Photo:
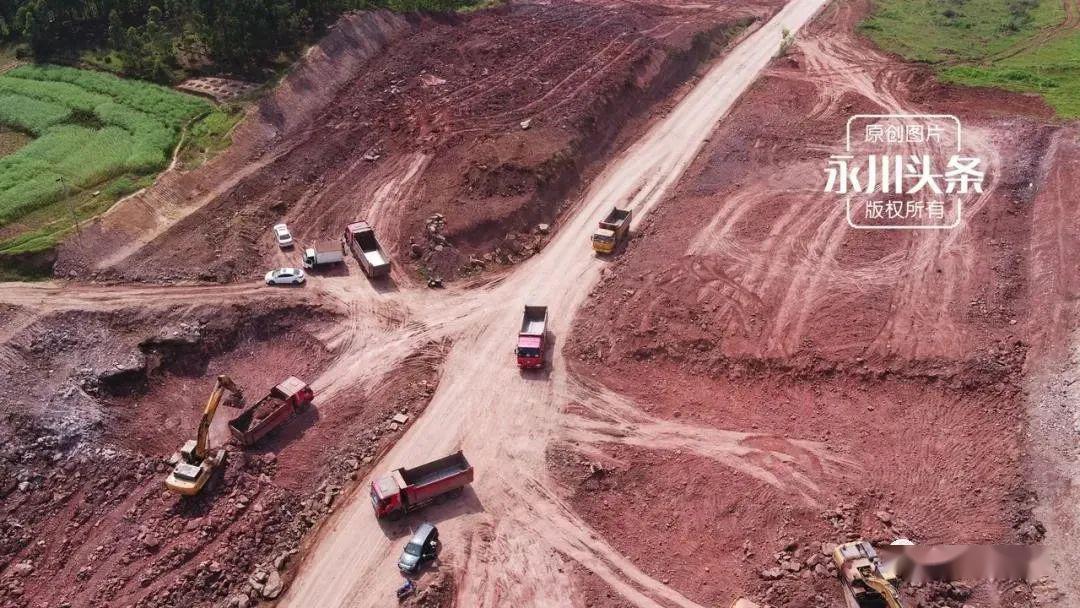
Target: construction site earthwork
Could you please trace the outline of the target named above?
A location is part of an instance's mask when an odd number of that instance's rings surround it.
[[[949,83],[927,65],[879,48],[860,26],[874,8],[867,0],[513,1],[458,13],[350,12],[244,111],[229,146],[198,166],[174,166],[67,235],[48,261],[49,278],[0,286],[0,608],[159,607],[433,607],[750,608],[1079,606],[1080,352],[1080,130],[1037,94]],[[1067,28],[1075,29],[1076,6],[1066,0]],[[921,196],[907,182],[920,174],[928,187]]]

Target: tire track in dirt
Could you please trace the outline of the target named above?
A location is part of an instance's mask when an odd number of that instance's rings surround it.
[[[546,500],[515,499],[514,494],[528,490],[528,479],[547,487],[544,447],[559,427],[558,407],[567,382],[565,366],[558,350],[546,378],[531,378],[494,361],[505,360],[506,328],[516,326],[522,303],[542,299],[557,312],[551,323],[556,340],[568,331],[573,312],[587,295],[603,264],[588,254],[588,236],[596,219],[615,200],[634,209],[637,223],[655,206],[697,153],[711,129],[770,60],[783,27],[796,31],[822,6],[821,0],[796,0],[720,62],[678,106],[597,180],[574,216],[542,253],[492,288],[462,296],[464,303],[443,306],[444,315],[457,337],[446,361],[439,389],[425,413],[385,458],[386,467],[416,462],[463,446],[480,473],[472,487],[479,505],[469,500],[433,509],[424,516],[439,522],[445,536],[466,541],[477,526],[507,521],[549,530],[566,530],[564,535],[522,543],[518,527],[498,531],[513,537],[486,545],[490,549],[519,545],[529,552],[516,558],[498,553],[479,563],[471,562],[458,600],[469,606],[491,605],[496,597],[503,605],[512,590],[514,599],[533,605],[569,606],[566,577],[551,561],[558,551],[590,562],[608,582],[632,595],[638,605],[652,605],[629,589],[621,577],[631,574],[636,586],[679,606],[695,605],[627,565],[618,574],[601,568],[598,555],[617,556],[565,510]],[[392,593],[393,582],[376,573],[391,571],[395,533],[374,523],[365,495],[354,495],[347,500],[324,530],[282,603],[287,606],[376,606]],[[531,563],[529,579],[523,580],[509,568],[511,563]],[[463,317],[464,308],[477,313]]]
[[[216,285],[117,286],[91,285],[71,283],[49,282],[45,283],[0,283],[0,303],[29,308],[37,312],[50,312],[62,310],[109,310],[146,304],[184,304],[221,303],[223,299],[239,301],[259,299],[270,297],[299,302],[314,300],[316,296],[303,289],[274,289],[259,283]]]
[[[509,366],[490,362],[505,360],[507,328],[516,327],[522,302],[545,298],[558,314],[551,324],[556,338],[567,335],[574,313],[598,279],[603,262],[589,254],[588,239],[596,220],[614,200],[633,209],[638,223],[660,202],[702,146],[708,134],[772,58],[782,28],[796,31],[823,6],[823,0],[796,0],[710,71],[688,96],[599,179],[553,243],[539,256],[502,280],[470,293],[450,292],[437,300],[428,292],[376,292],[372,287],[342,279],[323,279],[307,290],[275,290],[302,301],[309,290],[344,310],[346,327],[327,331],[326,340],[340,350],[338,361],[312,384],[320,391],[333,396],[351,386],[377,383],[393,367],[386,364],[424,340],[446,334],[457,341],[446,359],[444,377],[431,404],[376,470],[465,447],[482,475],[473,486],[474,495],[458,504],[433,509],[425,515],[443,521],[446,537],[468,538],[477,527],[496,525],[496,538],[483,544],[491,559],[470,566],[461,595],[465,606],[502,605],[506,599],[553,606],[570,605],[569,579],[560,566],[565,555],[589,567],[637,606],[701,607],[642,572],[600,538],[554,495],[544,460],[545,447],[560,431],[560,408],[572,395],[561,351],[556,350],[550,373],[541,378],[521,374]],[[399,529],[384,529],[373,521],[361,483],[360,491],[342,502],[283,603],[303,606],[382,605],[394,584],[379,574],[391,571]],[[145,288],[45,288],[19,290],[5,296],[30,307],[44,304],[102,309],[165,299],[179,303],[263,296],[256,286]],[[760,448],[747,444],[745,451],[765,467],[792,461],[786,455],[759,457]],[[673,443],[678,429],[651,428],[653,438]],[[707,451],[711,430],[693,445]],[[810,478],[794,476],[792,484],[804,484]]]
[[[779,195],[776,185],[762,182],[750,184],[731,197],[688,247],[688,255],[718,254],[731,264],[730,276],[744,289],[754,294],[783,293],[767,323],[769,334],[759,350],[745,355],[773,357],[791,356],[802,342],[808,321],[824,293],[857,293],[866,286],[895,284],[890,295],[892,312],[884,321],[868,351],[882,356],[958,356],[963,345],[948,307],[965,280],[974,250],[967,230],[921,231],[912,235],[905,254],[891,254],[889,259],[868,264],[839,266],[836,257],[840,246],[853,235],[842,214],[818,193],[803,203],[822,210],[807,212],[794,204],[776,219],[766,242],[742,242],[733,232],[741,220]],[[902,100],[910,73],[906,68],[894,68],[875,52],[863,49],[846,33],[827,32],[825,36],[812,33],[798,42],[805,70],[773,69],[771,75],[813,83],[824,101],[816,103],[815,112],[822,113],[837,109],[845,95],[860,95],[878,107],[882,113],[919,113],[919,109]],[[966,147],[986,161],[988,179],[983,193],[963,208],[966,218],[980,213],[996,191],[1000,159],[984,133],[976,128],[964,130]],[[802,166],[788,167],[780,182],[791,182],[807,170]],[[916,153],[911,147],[902,153]]]
[[[446,104],[464,104],[487,92],[493,82],[498,82],[518,73],[521,68],[527,65],[532,66],[523,74],[527,75],[542,69],[544,65],[543,59],[550,59],[551,55],[550,51],[570,40],[577,38],[579,34],[596,31],[608,24],[610,19],[601,19],[603,13],[595,11],[582,21],[578,27],[568,30],[566,34],[551,40],[540,46],[533,52],[508,66],[492,71],[489,75],[470,84],[456,89],[440,100]],[[594,27],[592,23],[599,20],[600,23]],[[476,89],[477,93],[468,93]],[[536,61],[537,56],[543,60]]]

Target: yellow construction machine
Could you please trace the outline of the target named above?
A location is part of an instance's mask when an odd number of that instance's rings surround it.
[[[844,587],[845,600],[849,608],[905,608],[900,600],[895,574],[889,573],[882,567],[881,561],[872,545],[861,540],[838,545],[833,553],[833,559]]]
[[[173,470],[165,480],[165,486],[169,491],[186,496],[191,496],[199,493],[211,477],[215,469],[224,461],[225,451],[221,448],[211,454],[208,446],[210,426],[217,409],[223,398],[226,391],[232,392],[232,398],[237,401],[242,400],[242,392],[228,376],[218,375],[215,386],[204,409],[195,440],[188,440],[173,458],[176,463]]]

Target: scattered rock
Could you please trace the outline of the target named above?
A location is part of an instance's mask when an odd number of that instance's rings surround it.
[[[777,580],[783,577],[783,572],[778,568],[771,568],[763,570],[759,573],[760,578],[767,580]]]
[[[283,583],[277,571],[271,571],[266,580],[261,592],[264,598],[269,599],[276,599],[281,593],[283,589]]]

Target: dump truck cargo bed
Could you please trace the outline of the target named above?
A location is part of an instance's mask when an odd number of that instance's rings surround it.
[[[377,251],[365,251],[364,256],[372,266],[380,266],[387,265],[388,261],[385,259],[380,251],[376,250]]]
[[[343,238],[345,243],[359,263],[363,272],[372,278],[382,277],[388,275],[390,271],[390,262],[388,256],[379,243],[372,227],[367,221],[357,221],[347,225]]]
[[[239,444],[246,446],[253,445],[276,428],[294,416],[304,404],[312,400],[313,394],[309,386],[303,381],[295,377],[289,377],[273,388],[269,394],[245,409],[228,423],[230,433]]]
[[[631,216],[631,211],[617,208],[612,209],[604,219],[600,223],[600,227],[612,230],[616,230],[627,222]]]
[[[408,486],[423,486],[433,484],[471,469],[471,465],[465,458],[461,451],[411,469],[401,469],[402,477]]]
[[[547,306],[525,306],[525,310],[521,326],[519,332],[522,335],[539,336],[544,334],[546,330]]]

